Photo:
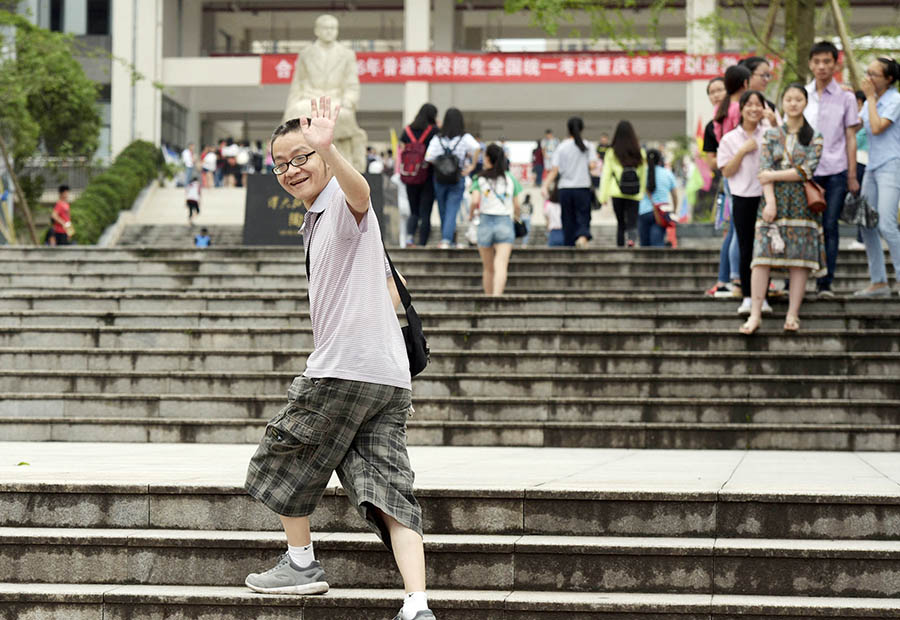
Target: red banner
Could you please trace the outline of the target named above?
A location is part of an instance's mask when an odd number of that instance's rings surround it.
[[[686,81],[710,78],[721,75],[727,67],[736,64],[739,58],[733,54],[693,55],[671,52],[629,55],[604,53],[538,54],[486,54],[387,52],[357,53],[357,64],[360,81],[364,83],[400,83],[408,81],[447,82],[637,82]],[[261,84],[289,83],[292,79],[296,54],[268,54],[262,56]]]

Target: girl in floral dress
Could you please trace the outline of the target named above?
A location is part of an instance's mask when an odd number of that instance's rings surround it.
[[[758,212],[754,239],[751,283],[752,303],[750,316],[741,328],[741,332],[748,335],[753,333],[760,327],[762,305],[766,295],[771,269],[788,270],[790,275],[789,307],[784,325],[784,331],[797,331],[799,327],[799,313],[809,276],[818,277],[825,274],[826,268],[822,216],[809,210],[803,185],[804,180],[812,178],[822,152],[823,142],[822,136],[814,131],[804,117],[803,112],[809,99],[803,84],[793,83],[785,90],[782,101],[786,120],[782,126],[770,129],[765,134],[760,159],[759,180],[763,188],[764,203]]]

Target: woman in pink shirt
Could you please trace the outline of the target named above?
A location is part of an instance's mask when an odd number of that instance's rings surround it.
[[[742,65],[734,65],[727,69],[724,76],[726,91],[726,96],[718,105],[714,118],[714,130],[716,138],[721,141],[722,137],[737,126],[740,121],[740,110],[739,101],[743,94],[748,90],[751,73],[749,69]]]
[[[744,297],[737,313],[749,316],[751,307],[751,275],[750,271],[757,214],[762,193],[762,187],[758,179],[760,151],[765,131],[769,125],[762,122],[765,108],[765,98],[759,91],[746,91],[739,101],[741,124],[723,136],[717,152],[717,163],[724,177],[728,180],[732,197],[732,216],[740,250],[740,267],[741,287]],[[762,313],[771,313],[772,309],[767,302],[763,300]]]

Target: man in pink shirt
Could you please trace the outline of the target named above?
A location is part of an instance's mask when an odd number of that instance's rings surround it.
[[[823,151],[813,179],[825,189],[827,207],[823,217],[827,270],[827,275],[818,279],[817,289],[819,298],[832,298],[834,294],[831,289],[835,273],[839,242],[839,217],[847,192],[859,193],[860,188],[856,175],[856,134],[861,124],[854,94],[842,89],[833,77],[839,54],[837,48],[829,41],[821,41],[812,46],[809,56],[809,67],[815,78],[806,88],[809,96],[804,115],[811,126],[823,136]]]
[[[320,594],[329,590],[324,571],[314,555],[308,520],[335,470],[351,503],[394,555],[406,589],[403,606],[394,620],[435,620],[427,605],[421,510],[413,494],[413,475],[406,448],[406,420],[411,410],[410,372],[404,339],[395,310],[399,298],[387,283],[391,276],[366,180],[342,157],[333,144],[335,122],[341,106],[332,110],[329,96],[311,104],[311,118],[293,119],[276,128],[271,141],[274,172],[285,191],[309,207],[302,229],[306,248],[314,351],[308,358],[306,370],[291,383],[287,404],[268,424],[263,438],[249,465],[245,489],[279,515],[287,537],[288,550],[271,570],[248,575],[245,584],[256,592],[280,594]]]

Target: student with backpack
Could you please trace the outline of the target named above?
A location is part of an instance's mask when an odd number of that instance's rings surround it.
[[[438,110],[433,104],[427,103],[421,107],[413,121],[404,130],[399,139],[398,160],[398,171],[400,180],[405,185],[410,211],[406,231],[406,246],[415,245],[426,246],[430,234],[430,220],[434,199],[434,191],[432,167],[424,158],[429,144],[438,131],[436,119]]]
[[[439,248],[448,249],[453,243],[456,230],[456,221],[463,198],[465,187],[465,178],[473,171],[480,152],[479,143],[471,134],[465,132],[464,120],[461,111],[456,108],[450,108],[446,111],[438,138],[430,142],[426,151],[425,160],[432,164],[435,196],[437,200],[441,221],[441,231],[442,237]]]
[[[599,202],[603,205],[611,198],[617,221],[617,246],[621,247],[625,246],[634,247],[637,236],[639,202],[646,190],[647,169],[645,152],[641,147],[634,128],[628,120],[622,120],[616,127],[610,147],[606,152],[603,163]]]
[[[482,278],[485,295],[494,296],[502,295],[506,285],[509,261],[515,239],[514,221],[519,219],[521,210],[520,199],[522,188],[520,184],[507,169],[507,160],[502,146],[492,143],[486,148],[483,171],[474,179],[471,189],[471,204],[470,221],[477,212],[479,219],[477,234],[477,242],[483,266]]]
[[[595,146],[584,141],[581,135],[585,125],[580,117],[571,117],[566,124],[570,137],[562,142],[554,151],[552,157],[552,167],[546,178],[542,187],[542,194],[545,199],[549,197],[551,184],[557,182],[561,212],[563,236],[563,245],[583,248],[587,246],[591,238],[590,225],[592,194],[590,175],[590,166],[597,161]]]

